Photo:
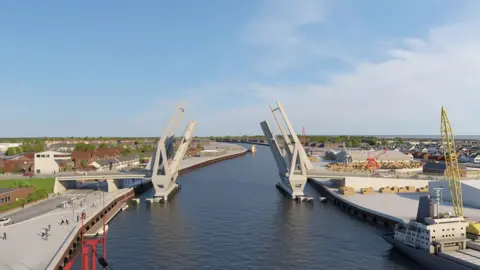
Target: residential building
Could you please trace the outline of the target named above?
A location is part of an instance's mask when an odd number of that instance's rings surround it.
[[[36,174],[53,174],[59,172],[61,168],[58,161],[63,160],[71,160],[71,155],[67,153],[62,152],[50,151],[41,152],[35,153],[34,160],[34,166]]]
[[[124,169],[137,168],[139,167],[140,163],[140,161],[139,156],[135,155],[130,155],[126,156],[120,156],[112,158],[99,159],[92,162],[88,165],[94,167],[96,171],[116,171]]]
[[[478,153],[474,153],[469,156],[470,162],[476,163],[480,163],[480,154]]]
[[[17,172],[21,173],[28,172],[32,172],[34,167],[34,163],[33,159],[15,159],[11,160],[4,160],[3,172],[8,173],[12,173]]]
[[[49,150],[60,152],[73,152],[75,148],[76,145],[74,144],[70,144],[60,143],[58,144],[50,145]]]
[[[30,195],[34,193],[34,189],[30,187],[27,188],[0,188],[0,206],[4,205],[5,204],[9,204],[21,199],[25,198]]]

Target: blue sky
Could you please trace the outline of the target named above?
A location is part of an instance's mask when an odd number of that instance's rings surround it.
[[[458,134],[480,133],[480,129],[470,123],[480,112],[474,101],[480,99],[480,83],[473,79],[479,69],[480,45],[479,23],[475,15],[479,9],[475,1],[434,0],[350,1],[319,0],[223,1],[118,1],[0,1],[0,73],[1,113],[4,117],[0,136],[151,136],[160,134],[178,101],[183,100],[189,105],[185,118],[197,120],[197,135],[237,135],[262,133],[258,122],[264,120],[273,121],[267,105],[279,100],[284,105],[298,133],[303,125],[309,134],[438,134],[440,105],[446,105]],[[457,94],[445,96],[452,91]]]

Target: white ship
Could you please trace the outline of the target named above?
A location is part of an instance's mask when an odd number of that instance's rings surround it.
[[[429,197],[421,197],[419,204],[419,212],[417,215],[417,220],[413,220],[405,224],[397,224],[393,232],[382,235],[383,239],[390,243],[415,261],[428,269],[441,270],[455,270],[480,269],[480,245],[479,245],[466,238],[466,231],[468,224],[463,217],[453,217],[450,213],[433,216],[433,206]]]

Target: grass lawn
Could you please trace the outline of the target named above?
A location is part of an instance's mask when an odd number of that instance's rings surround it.
[[[55,183],[55,178],[26,178],[24,179],[0,180],[0,188],[11,188],[13,187],[32,186],[37,190],[43,189],[49,193],[53,193],[54,181]]]
[[[54,185],[55,178],[28,178],[24,179],[18,179],[4,180],[0,180],[0,188],[31,187],[35,188],[35,192],[27,197],[26,198],[15,201],[8,204],[4,204],[0,206],[0,213],[6,211],[25,205],[29,203],[43,199],[48,197],[48,193],[52,193]]]

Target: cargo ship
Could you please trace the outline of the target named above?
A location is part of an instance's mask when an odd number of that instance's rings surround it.
[[[428,197],[421,197],[419,203],[418,211],[416,220],[412,220],[407,223],[402,223],[396,224],[394,231],[382,235],[383,239],[415,261],[427,269],[438,270],[444,269],[454,270],[480,269],[480,245],[473,241],[467,238],[467,228],[469,224],[463,217],[456,217],[449,213],[437,213],[436,217],[434,214],[433,200]]]

